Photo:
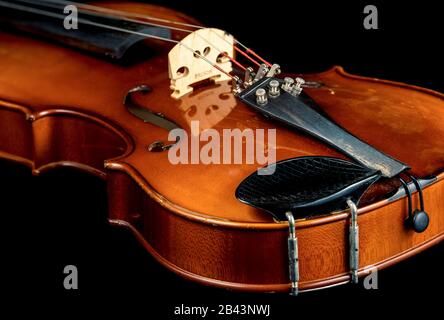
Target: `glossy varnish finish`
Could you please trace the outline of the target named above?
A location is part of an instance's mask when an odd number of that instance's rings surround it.
[[[203,88],[179,100],[171,99],[170,94],[166,54],[160,54],[140,63],[128,66],[116,65],[79,52],[23,36],[0,33],[0,156],[31,166],[35,174],[59,165],[75,166],[107,179],[109,198],[109,218],[111,223],[130,228],[151,254],[167,267],[184,276],[207,284],[244,290],[267,291],[283,291],[289,288],[286,245],[287,224],[274,222],[269,216],[236,200],[233,193],[240,181],[256,169],[258,165],[171,165],[166,152],[155,153],[146,151],[146,145],[156,140],[166,140],[167,134],[163,129],[144,123],[127,112],[122,104],[123,95],[135,85],[148,84],[154,92],[138,99],[139,103],[164,114],[189,131],[190,120],[200,120],[205,127],[220,131],[225,128],[276,128],[277,124],[266,120],[233,98],[228,84]],[[438,180],[424,191],[427,210],[432,221],[425,233],[417,234],[403,225],[407,215],[405,198],[391,202],[379,196],[393,189],[393,181],[386,181],[375,186],[372,191],[379,197],[369,197],[359,210],[361,275],[373,266],[383,267],[407,257],[441,240],[444,235],[444,140],[436,138],[444,136],[444,106],[443,95],[429,90],[401,84],[349,75],[339,67],[321,74],[303,75],[307,79],[323,82],[323,88],[306,90],[335,121],[363,140],[412,167],[412,172],[420,177],[436,175]],[[297,222],[300,251],[301,285],[303,290],[348,281],[347,245],[348,214],[344,212]],[[277,160],[309,155],[344,156],[305,135],[277,126]],[[120,8],[188,21],[186,17],[171,11],[150,6],[125,4]],[[167,52],[168,46],[159,51]]]

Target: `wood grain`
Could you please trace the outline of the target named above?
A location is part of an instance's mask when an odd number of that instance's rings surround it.
[[[271,217],[236,200],[233,191],[242,180],[257,168],[259,164],[205,165],[174,165],[169,162],[166,153],[147,152],[146,146],[153,141],[166,139],[167,134],[163,129],[144,123],[127,112],[121,102],[125,93],[135,85],[146,84],[153,88],[153,92],[137,101],[153,110],[161,112],[188,131],[191,120],[197,120],[220,132],[226,128],[277,129],[277,160],[310,155],[343,156],[325,145],[301,133],[291,131],[265,119],[230,96],[228,84],[199,88],[192,94],[175,101],[170,95],[166,53],[169,46],[160,45],[160,53],[139,63],[123,66],[49,43],[19,35],[0,33],[0,157],[26,164],[36,173],[66,164],[106,178],[108,185],[110,222],[130,229],[150,253],[169,269],[187,278],[209,285],[248,291],[284,291],[289,289],[286,246],[287,224],[274,222]],[[405,198],[390,203],[387,198],[399,185],[387,180],[376,185],[359,209],[361,276],[374,266],[382,268],[406,258],[442,240],[444,236],[444,139],[436,138],[444,136],[444,96],[439,93],[409,85],[349,75],[337,67],[323,73],[302,76],[309,80],[323,82],[323,88],[306,90],[332,119],[358,137],[386,153],[410,165],[413,173],[420,177],[438,176],[438,181],[424,190],[426,207],[432,221],[425,233],[416,234],[402,223],[407,215]],[[301,289],[317,288],[348,281],[347,258],[348,212],[337,212],[327,216],[296,222],[300,249]],[[171,19],[192,22],[193,20],[171,10],[140,4],[116,4],[112,7],[152,14]]]

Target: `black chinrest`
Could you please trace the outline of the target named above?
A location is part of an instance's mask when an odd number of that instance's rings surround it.
[[[241,182],[236,191],[236,196],[240,201],[268,212],[279,220],[286,220],[285,212],[291,211],[296,218],[300,218],[323,214],[347,208],[346,200],[350,199],[357,204],[363,193],[377,180],[382,176],[380,172],[349,161],[330,157],[314,156],[312,157],[299,157],[281,161],[276,163],[276,171],[270,175],[259,175],[257,171]]]

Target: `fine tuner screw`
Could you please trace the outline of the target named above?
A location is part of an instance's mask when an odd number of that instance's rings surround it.
[[[256,100],[257,104],[262,106],[266,104],[267,104],[268,100],[266,90],[262,88],[260,88],[255,91],[256,96]]]
[[[301,78],[297,77],[296,79],[295,77],[295,82],[296,82],[291,91],[291,94],[294,96],[299,96],[301,93],[303,89],[302,86],[305,82],[305,80]]]
[[[270,97],[274,98],[279,96],[280,94],[279,82],[276,80],[271,80],[269,83],[269,89],[270,87],[269,93]]]
[[[304,83],[305,85],[305,80],[299,77],[297,77],[296,79],[295,77],[296,85],[296,86],[300,86],[299,87],[303,85]]]
[[[292,89],[294,84],[294,79],[289,77],[285,77],[284,80],[284,84],[283,82],[282,88],[284,91],[291,92]]]

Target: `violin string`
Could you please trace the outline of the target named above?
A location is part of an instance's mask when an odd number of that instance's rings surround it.
[[[273,65],[264,59],[251,49],[242,44],[241,42],[237,41],[236,43],[243,47],[245,49],[245,53],[247,54],[251,54],[252,55],[263,62],[264,63],[269,67],[273,67],[271,66]],[[235,48],[236,50],[240,50],[236,45]]]
[[[130,34],[138,35],[145,38],[149,38],[173,43],[179,44],[189,50],[195,55],[203,60],[219,71],[234,79],[234,77],[224,70],[217,65],[213,63],[205,57],[188,46],[176,40],[148,34],[141,32],[126,29],[117,27],[95,22],[82,18],[78,18],[77,21],[84,24],[97,27]],[[17,4],[7,3],[9,2],[0,1],[0,7],[18,10],[24,12],[46,16],[54,18],[64,19],[66,18],[64,15],[46,11],[35,8],[25,6]]]
[[[158,36],[147,34],[140,32],[117,27],[95,22],[81,18],[76,19],[79,23],[83,23],[88,25],[112,30],[122,32],[129,33],[145,37],[174,43],[178,43],[179,41]],[[64,15],[35,8],[18,4],[14,4],[9,2],[0,1],[0,6],[6,8],[18,10],[24,12],[46,16],[53,18],[62,19],[67,18]]]
[[[102,15],[98,17],[118,18],[124,21],[132,22],[140,24],[158,27],[188,33],[193,31],[186,29],[177,27],[173,27],[151,22],[147,22],[125,17],[133,14],[129,13],[126,13],[122,11],[112,10],[103,11],[106,13],[104,14],[96,9],[88,9],[85,7],[89,7],[102,8],[89,5],[78,3],[77,7],[81,9],[77,10],[81,13],[91,13],[98,14],[95,12],[100,12]],[[42,0],[35,1],[29,0],[17,0],[17,1],[26,3],[34,5],[44,6],[56,9],[63,9],[63,6],[66,5],[75,4],[75,2],[66,1],[58,0],[60,1]],[[113,12],[120,13],[125,13],[125,16],[113,15]],[[82,7],[90,11],[81,10]],[[140,15],[139,19],[140,18],[142,19],[143,15]]]
[[[177,21],[161,18],[155,17],[148,15],[131,12],[129,12],[108,8],[92,5],[70,1],[58,0],[39,0],[39,2],[43,1],[46,2],[50,2],[56,4],[74,5],[78,7],[83,7],[83,8],[99,12],[112,14],[117,15],[122,15],[130,17],[149,20],[176,25],[178,25],[191,28],[198,29],[204,28],[204,26],[198,25]],[[188,32],[192,32],[194,30],[190,30],[182,29]]]
[[[70,3],[74,3],[72,2],[59,0],[61,1],[44,0],[39,2],[28,0],[17,0],[23,3],[29,3],[27,4],[46,6],[50,8],[57,9],[62,9],[61,5]],[[171,27],[160,24],[149,22],[118,16],[122,20],[143,25],[151,26],[174,30],[188,33],[191,31],[186,29],[175,27]],[[245,72],[247,67],[245,67],[235,59],[227,54],[226,52],[220,49],[213,44],[207,39],[200,34],[196,33],[196,35],[233,63]],[[116,16],[107,14],[101,17],[116,18]],[[229,44],[233,45],[223,37],[220,38],[224,40]],[[92,13],[87,11],[78,11],[81,13]],[[212,32],[219,36],[220,35],[212,30]],[[111,12],[116,12],[116,10],[108,10]],[[82,4],[81,5],[83,7],[87,7]],[[88,6],[89,7],[95,7],[93,6]]]
[[[254,59],[252,58],[247,54],[243,51],[241,50],[236,46],[234,46],[234,49],[242,55],[248,59],[252,62],[257,66],[260,67],[261,64]]]
[[[256,60],[251,57],[245,52],[241,50],[240,50],[235,44],[234,49],[249,60],[251,61],[258,66],[260,66],[260,62],[259,64]],[[228,41],[227,40],[218,34],[216,33],[217,36],[224,41]],[[244,46],[236,39],[234,39],[235,43]],[[249,48],[245,47],[246,48],[249,50],[250,50]],[[271,64],[267,64],[270,66],[271,66]]]
[[[74,5],[80,8],[88,9],[96,12],[112,14],[116,17],[130,17],[140,19],[150,20],[165,23],[183,26],[184,27],[188,27],[196,29],[200,29],[205,28],[204,26],[192,24],[166,19],[155,17],[148,15],[136,13],[101,7],[87,4],[70,1],[60,0],[39,0],[38,3],[44,2],[51,3],[55,4]],[[273,66],[260,56],[250,48],[249,48],[234,37],[234,42],[243,48],[246,51],[242,51],[240,48],[236,47],[234,48],[245,57],[257,65],[259,66],[261,65],[248,54],[250,54],[266,64],[270,67]],[[160,27],[167,28],[178,31],[191,33],[194,30],[190,30],[176,27],[166,26],[161,24],[147,23],[146,24]],[[226,39],[220,35],[214,32],[219,38],[228,43]],[[127,20],[129,21],[138,23],[142,22],[140,20],[130,19]],[[25,0],[19,0],[23,1],[29,2]]]

